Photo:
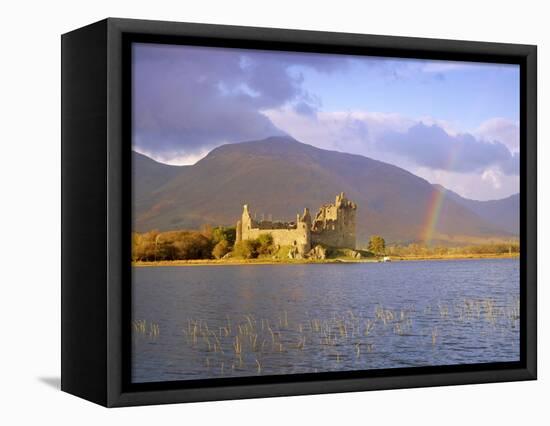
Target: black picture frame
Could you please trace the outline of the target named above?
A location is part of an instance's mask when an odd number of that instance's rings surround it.
[[[537,46],[525,45],[398,37],[122,19],[110,18],[62,35],[62,293],[62,390],[108,407],[183,402],[451,385],[536,379],[537,333],[537,194],[536,190],[537,112]],[[520,362],[501,363],[277,376],[214,379],[196,381],[132,384],[129,379],[131,266],[130,261],[131,206],[130,95],[130,43],[137,41],[329,53],[339,53],[410,58],[455,60],[520,64],[520,220],[520,282]]]

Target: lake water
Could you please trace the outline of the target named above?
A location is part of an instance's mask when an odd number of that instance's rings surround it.
[[[415,261],[384,263],[164,267],[133,267],[133,314],[132,381],[146,382],[263,375],[512,361],[519,361],[519,259],[493,259],[487,260]]]

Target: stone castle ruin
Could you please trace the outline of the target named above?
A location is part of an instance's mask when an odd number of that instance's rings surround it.
[[[276,246],[291,246],[291,256],[298,257],[311,256],[320,250],[317,246],[340,248],[355,249],[356,241],[356,224],[355,220],[357,208],[356,204],[346,198],[343,192],[336,196],[335,203],[323,205],[312,221],[309,209],[305,208],[302,215],[297,214],[295,222],[284,222],[268,220],[256,220],[252,218],[248,205],[244,204],[242,215],[236,226],[236,237],[237,241],[256,239],[262,234],[270,234]]]

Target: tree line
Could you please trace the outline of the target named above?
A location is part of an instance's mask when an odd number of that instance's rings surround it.
[[[207,225],[198,230],[184,230],[160,232],[155,230],[143,233],[133,232],[132,237],[132,261],[154,261],[208,259],[220,259],[228,256],[237,258],[248,259],[277,256],[286,257],[283,248],[275,245],[270,234],[261,234],[257,239],[240,241],[236,243],[236,227],[214,227]],[[415,243],[401,245],[397,244],[387,245],[383,237],[379,235],[372,235],[368,241],[367,252],[372,256],[395,256],[399,257],[416,256],[441,256],[495,254],[519,254],[519,242],[515,241],[462,246],[458,247],[436,246],[431,246]]]
[[[388,246],[385,250],[385,254],[396,256],[441,256],[464,255],[477,255],[492,254],[496,255],[509,254],[518,254],[520,249],[518,240],[508,242],[490,243],[450,247],[448,246],[430,246],[422,244],[413,243],[406,245],[401,245],[397,244]]]
[[[383,237],[376,235],[372,235],[369,240],[367,250],[375,255],[410,256],[433,256],[472,255],[493,254],[497,255],[504,254],[518,254],[520,250],[519,243],[516,239],[508,242],[495,242],[457,246],[428,245],[419,243],[397,244],[387,245]]]
[[[229,254],[234,257],[249,259],[256,258],[263,255],[273,255],[278,248],[274,246],[272,236],[268,234],[262,234],[256,239],[243,241],[236,243],[236,227],[212,227],[207,225],[198,230],[185,230],[161,232],[155,230],[143,233],[133,232],[132,237],[132,261],[190,260],[197,259],[220,259]]]

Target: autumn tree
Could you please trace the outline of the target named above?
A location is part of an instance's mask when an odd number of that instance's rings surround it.
[[[368,245],[368,251],[378,255],[380,254],[384,254],[385,252],[385,241],[381,236],[377,235],[374,235],[370,237]]]
[[[267,255],[272,253],[274,249],[273,242],[273,238],[271,234],[260,234],[257,239],[257,250],[259,255]]]
[[[229,244],[229,246],[233,246],[235,242],[236,236],[236,227],[217,227],[212,230],[212,240],[214,244],[216,244],[225,239]]]
[[[213,256],[217,259],[219,259],[225,256],[230,250],[230,246],[228,240],[225,239],[221,239],[214,247],[212,253]]]
[[[212,247],[211,240],[201,233],[193,232],[187,232],[171,243],[175,250],[173,254],[174,259],[181,259],[185,260],[194,259],[207,259],[211,257]]]
[[[258,257],[258,253],[257,249],[259,245],[257,240],[243,240],[235,243],[233,251],[234,256],[246,259],[250,259]]]

